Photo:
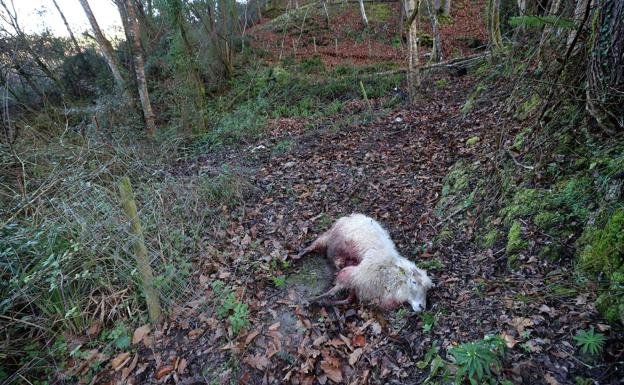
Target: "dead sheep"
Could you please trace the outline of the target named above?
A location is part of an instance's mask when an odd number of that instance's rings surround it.
[[[335,224],[298,255],[300,257],[311,252],[324,253],[332,260],[338,271],[336,276],[335,285],[325,293],[310,299],[312,303],[334,295],[345,289],[350,291],[349,297],[343,300],[330,302],[335,305],[350,303],[355,295],[359,300],[376,303],[385,308],[396,308],[407,301],[416,313],[426,309],[426,294],[428,289],[434,286],[426,272],[407,259],[399,255],[387,231],[375,220],[362,214],[353,214],[337,220]]]

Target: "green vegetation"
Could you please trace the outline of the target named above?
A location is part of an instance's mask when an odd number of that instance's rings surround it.
[[[595,333],[593,326],[588,330],[580,330],[573,338],[577,345],[581,350],[581,352],[596,355],[601,352],[604,346],[606,339],[603,334],[599,333]]]
[[[426,312],[423,312],[419,314],[419,315],[423,323],[423,331],[426,333],[430,332],[436,323],[436,318],[435,316],[431,314]]]
[[[522,235],[521,237],[522,230],[520,222],[514,221],[510,227],[507,239],[506,251],[507,255],[513,254],[525,248],[527,245],[526,241],[522,240]]]
[[[472,146],[478,143],[480,139],[477,135],[466,140],[466,145],[468,146]]]
[[[227,319],[232,330],[235,335],[239,334],[241,331],[250,325],[249,316],[249,306],[243,302],[237,300],[235,293],[220,280],[216,280],[211,283],[211,287],[216,297],[216,308],[215,313],[219,319]]]
[[[477,384],[485,382],[492,382],[494,374],[493,370],[496,371],[500,370],[501,360],[505,352],[505,342],[499,337],[485,337],[483,340],[474,342],[464,343],[451,349],[450,352],[458,369],[456,375],[456,384],[458,379],[467,378],[471,384]]]
[[[505,354],[506,346],[504,340],[498,336],[486,336],[484,339],[460,344],[450,349],[449,353],[453,360],[450,362],[445,360],[440,356],[437,341],[433,342],[431,348],[427,351],[422,360],[417,362],[416,366],[421,369],[430,367],[429,376],[421,383],[426,384],[436,384],[438,379],[445,383],[452,382],[456,384],[461,384],[467,379],[470,384],[510,384],[501,375],[501,364]],[[454,375],[454,381],[450,381]]]
[[[583,237],[587,243],[580,253],[580,268],[595,276],[604,275],[607,280],[604,290],[597,299],[597,306],[607,319],[613,322],[619,321],[624,323],[624,209],[619,208],[608,219],[604,228],[598,229],[588,227]]]

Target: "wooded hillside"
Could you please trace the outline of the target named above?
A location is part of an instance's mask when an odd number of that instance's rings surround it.
[[[2,126],[0,149],[0,384],[112,384],[116,383],[231,384],[621,384],[624,373],[624,4],[618,0],[273,0],[113,0],[115,16],[99,12],[95,0],[42,0],[37,14],[26,14],[18,0],[0,0],[0,67]],[[414,264],[433,280],[424,311],[415,313],[413,304],[362,298],[363,290],[345,291],[328,300],[310,301],[360,265],[369,251],[346,240],[299,258],[301,252],[343,216],[361,212],[382,224],[403,262],[376,255],[402,272],[385,284],[373,271],[369,286],[394,295]],[[120,21],[119,31],[106,27],[113,16]],[[85,25],[74,22],[77,10]]]

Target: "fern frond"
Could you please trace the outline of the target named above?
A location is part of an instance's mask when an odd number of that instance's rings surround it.
[[[550,25],[558,28],[571,29],[575,28],[575,23],[573,19],[558,17],[560,16],[542,16],[527,15],[523,16],[519,16],[511,17],[508,22],[513,27],[523,26],[530,27],[542,27],[546,25]]]

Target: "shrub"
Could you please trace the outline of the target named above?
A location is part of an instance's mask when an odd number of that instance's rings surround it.
[[[580,330],[573,338],[577,345],[581,350],[582,353],[587,353],[595,355],[601,352],[604,346],[606,339],[603,334],[599,333],[595,333],[593,326],[588,330]]]
[[[453,357],[458,368],[456,375],[456,383],[459,383],[462,379],[467,377],[471,384],[478,384],[490,379],[493,375],[492,368],[499,371],[501,364],[501,360],[505,351],[505,343],[501,337],[487,337],[480,341],[465,343],[449,350]]]

